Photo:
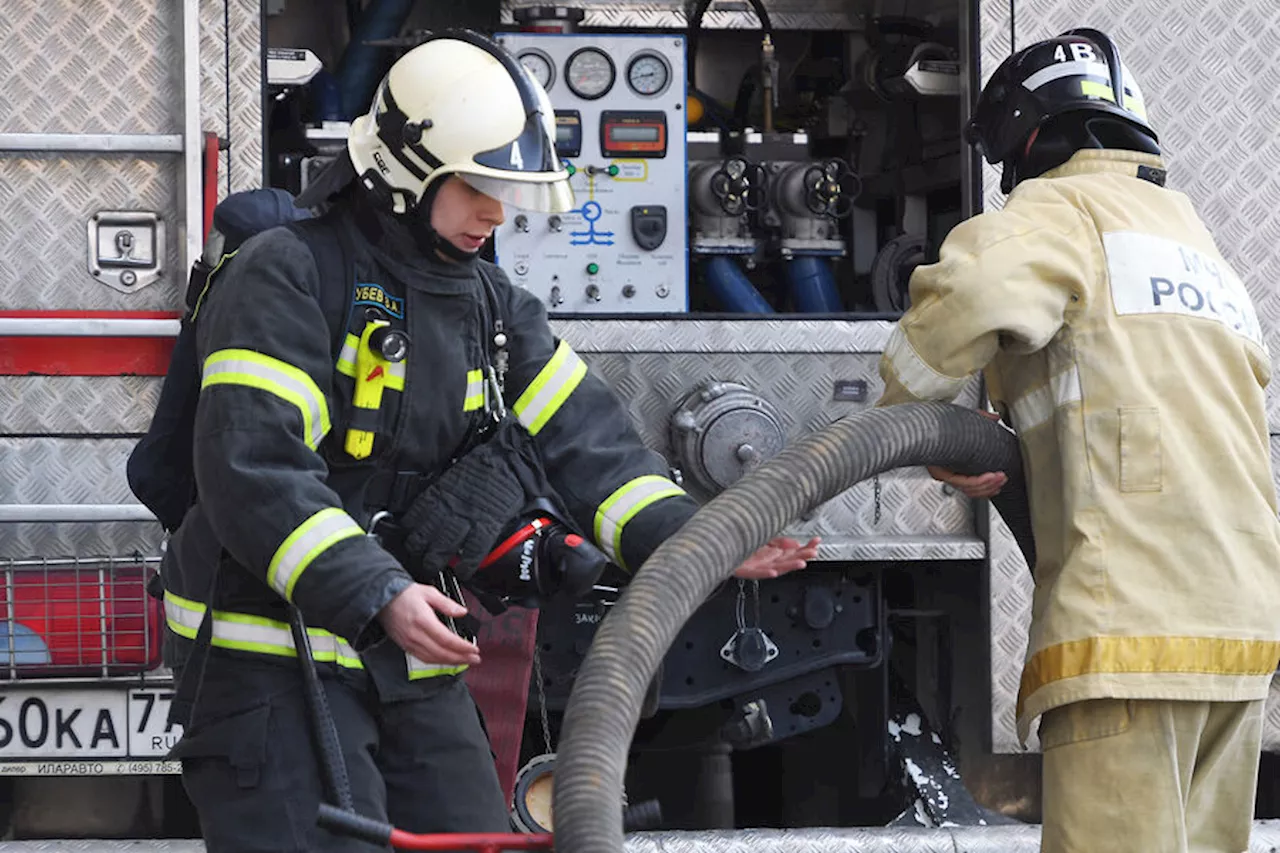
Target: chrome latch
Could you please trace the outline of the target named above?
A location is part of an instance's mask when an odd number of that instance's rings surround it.
[[[166,241],[165,223],[157,213],[141,211],[99,211],[90,218],[87,225],[88,247],[88,270],[93,277],[110,287],[124,293],[134,292],[158,280],[162,275]]]

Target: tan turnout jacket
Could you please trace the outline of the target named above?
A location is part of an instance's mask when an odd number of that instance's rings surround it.
[[[917,269],[910,284],[912,306],[899,322],[880,365],[887,386],[880,405],[915,400],[951,400],[970,375],[983,370],[990,398],[1021,439],[1038,554],[1030,643],[1018,701],[1018,734],[1024,741],[1035,718],[1050,708],[1093,697],[1227,701],[1264,699],[1280,655],[1280,537],[1263,394],[1271,368],[1257,316],[1239,276],[1228,266],[1185,196],[1137,177],[1140,167],[1163,169],[1161,158],[1130,152],[1086,150],[1062,166],[1015,189],[1003,210],[977,216],[953,229],[942,247],[939,263]]]

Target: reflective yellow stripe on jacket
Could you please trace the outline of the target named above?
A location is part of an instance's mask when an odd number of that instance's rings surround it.
[[[469,370],[466,375],[467,384],[464,396],[463,412],[469,412],[479,410],[484,407],[484,373],[480,370]]]
[[[267,391],[297,407],[303,420],[303,438],[311,449],[317,448],[331,427],[326,400],[313,380],[302,370],[265,354],[243,349],[227,349],[214,352],[205,361],[202,374],[202,390],[217,385],[235,385]]]
[[[214,610],[211,645],[220,648],[273,656],[297,658],[297,653],[290,626],[286,623],[259,616]],[[314,660],[353,669],[364,669],[363,665],[356,652],[345,640],[324,629],[308,627],[308,634]],[[166,591],[164,602],[167,626],[176,634],[190,640],[195,640],[206,610],[204,605]],[[411,655],[405,654],[409,680],[418,680],[435,676],[459,674],[468,668],[461,666],[424,663]]]
[[[347,334],[345,338],[336,363],[336,368],[339,373],[351,378],[356,378],[356,368],[357,354],[360,338],[353,334]],[[402,392],[405,386],[406,366],[406,361],[390,362],[386,370],[387,375],[385,388]]]
[[[594,518],[594,538],[618,566],[627,568],[621,556],[622,535],[626,525],[633,517],[644,509],[663,499],[686,494],[682,488],[669,479],[656,475],[647,475],[631,480],[613,492],[599,507]]]
[[[463,673],[468,667],[464,665],[449,665],[424,663],[412,655],[406,654],[408,669],[408,679],[412,681],[443,675],[451,675]]]
[[[286,623],[258,616],[214,610],[211,645],[215,647],[275,656],[297,657],[290,626]],[[166,591],[164,600],[167,624],[174,633],[191,640],[195,639],[206,610],[204,605]],[[356,652],[342,638],[318,628],[308,628],[313,657],[317,662],[332,662],[345,667],[358,669],[364,668]]]
[[[537,435],[560,408],[587,373],[587,366],[566,341],[561,341],[552,357],[537,375],[512,406],[512,410],[531,435]]]
[[[1016,710],[1018,717],[1024,714],[1028,698],[1042,688],[1069,679],[1100,673],[1117,675],[1150,673],[1210,675],[1271,678],[1280,657],[1280,642],[1206,637],[1148,636],[1112,636],[1089,638],[1056,644],[1037,651],[1026,664],[1022,675]]]
[[[291,601],[294,587],[304,571],[318,556],[334,544],[348,538],[363,535],[363,531],[348,514],[338,508],[326,508],[314,514],[303,522],[282,542],[269,563],[267,577],[269,583],[280,594]]]

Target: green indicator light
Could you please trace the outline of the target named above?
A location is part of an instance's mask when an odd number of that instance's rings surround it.
[[[592,262],[587,265],[586,269],[589,275],[594,275],[598,273],[599,268],[598,263]]]
[[[608,174],[612,177],[618,176],[620,169],[616,164],[611,164],[608,168]]]

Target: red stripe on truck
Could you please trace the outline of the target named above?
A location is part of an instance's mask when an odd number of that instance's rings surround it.
[[[43,336],[0,336],[0,376],[124,376],[129,375],[159,377],[166,374],[174,341],[173,337]],[[179,319],[180,313],[158,311],[138,311],[10,310],[0,312],[0,318],[73,319]]]

